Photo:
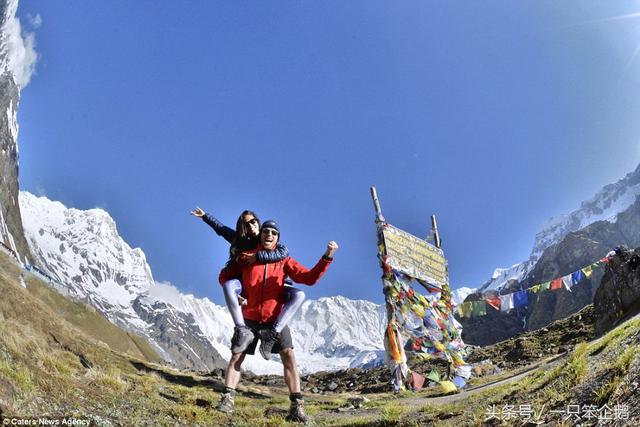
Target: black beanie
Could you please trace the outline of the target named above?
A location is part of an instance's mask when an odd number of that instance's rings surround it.
[[[263,222],[261,226],[261,231],[267,228],[273,229],[280,233],[279,227],[278,227],[277,223],[273,220],[268,220],[264,222]]]

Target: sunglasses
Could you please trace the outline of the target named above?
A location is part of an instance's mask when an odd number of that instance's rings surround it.
[[[261,231],[261,232],[266,235],[270,235],[277,236],[279,235],[279,232],[276,230],[268,228],[266,228]]]
[[[248,226],[251,225],[256,224],[258,223],[257,219],[253,218],[253,219],[244,222],[244,225]]]

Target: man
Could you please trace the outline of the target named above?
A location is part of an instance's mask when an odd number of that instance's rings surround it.
[[[274,263],[242,265],[231,263],[221,271],[219,280],[222,284],[233,278],[241,278],[243,285],[243,295],[247,303],[242,309],[246,325],[253,331],[255,338],[244,352],[233,353],[228,365],[225,380],[225,389],[217,409],[227,413],[233,413],[234,407],[235,389],[241,378],[241,366],[246,354],[254,354],[258,339],[270,341],[274,338],[272,351],[280,354],[284,369],[284,378],[290,393],[290,412],[286,419],[290,421],[306,422],[308,419],[304,410],[304,402],[300,388],[300,380],[295,359],[291,336],[288,326],[283,327],[282,332],[273,337],[272,328],[285,302],[285,294],[284,278],[289,275],[295,282],[311,285],[315,284],[328,268],[338,247],[335,241],[330,241],[322,257],[314,267],[309,270],[290,257]],[[264,250],[271,251],[276,248],[279,238],[279,229],[275,221],[269,220],[262,224],[260,235],[260,246],[253,251]]]
[[[288,249],[283,245],[279,243],[274,250],[268,251],[264,250],[260,251],[245,252],[256,248],[260,242],[260,221],[254,212],[249,210],[243,211],[238,218],[235,230],[223,224],[197,206],[190,214],[200,218],[216,232],[231,244],[230,253],[230,260],[250,264],[255,262],[262,263],[270,263],[279,261],[288,257]],[[243,352],[254,339],[254,334],[246,327],[240,306],[246,304],[246,299],[241,296],[242,290],[242,283],[238,280],[233,278],[222,285],[226,304],[235,326],[232,341],[232,352]],[[288,285],[286,295],[287,304],[282,313],[283,318],[276,324],[278,331],[285,325],[288,318],[298,310],[305,298],[304,292]],[[262,351],[264,346],[261,346],[261,354],[267,359],[266,353]]]

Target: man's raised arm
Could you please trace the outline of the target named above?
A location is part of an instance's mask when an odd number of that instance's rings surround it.
[[[313,285],[319,280],[328,268],[332,261],[334,253],[338,250],[338,244],[334,241],[330,241],[325,252],[322,257],[312,269],[308,269],[292,258],[288,258],[284,266],[284,272],[294,281],[302,284]]]

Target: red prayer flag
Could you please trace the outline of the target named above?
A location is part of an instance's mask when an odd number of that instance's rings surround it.
[[[559,278],[552,280],[550,284],[550,289],[553,290],[561,289],[563,286],[562,278]]]
[[[411,389],[415,391],[419,391],[422,389],[425,382],[425,377],[421,375],[414,372],[411,372],[410,377],[409,375],[408,383]]]
[[[498,295],[494,297],[492,297],[486,298],[486,303],[493,307],[494,308],[499,311],[501,307],[501,301]]]

